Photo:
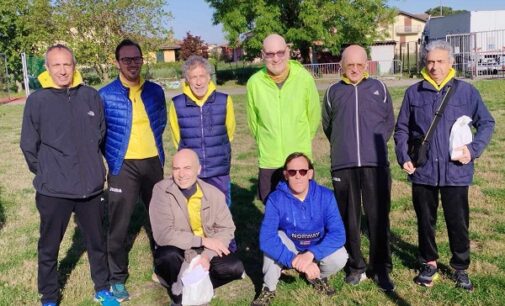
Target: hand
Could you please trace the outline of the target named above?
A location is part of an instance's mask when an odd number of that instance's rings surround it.
[[[410,161],[403,163],[403,171],[404,171],[410,175],[414,173],[416,169],[411,161]]]
[[[213,238],[202,237],[202,245],[206,248],[211,250],[217,253],[218,256],[221,257],[224,255],[228,255],[230,252],[227,247],[220,240]]]
[[[304,272],[306,274],[306,278],[309,280],[312,280],[320,277],[320,270],[317,264],[313,262],[312,263],[308,265],[308,266]]]
[[[300,272],[304,272],[308,266],[309,264],[313,262],[314,256],[310,251],[305,252],[297,254],[293,260],[292,263],[293,268]]]
[[[460,150],[462,153],[462,154],[459,159],[456,160],[463,164],[468,164],[471,160],[471,155],[470,151],[466,145],[456,148],[456,150]]]
[[[207,271],[210,269],[210,263],[209,259],[205,256],[204,255],[200,255],[200,259],[199,260],[196,264],[197,265],[201,265],[204,270]]]

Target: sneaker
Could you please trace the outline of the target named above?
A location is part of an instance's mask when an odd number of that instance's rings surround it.
[[[328,282],[327,278],[316,278],[315,280],[309,281],[314,288],[315,290],[328,296],[333,296],[336,292],[336,291],[333,287],[332,288]]]
[[[263,287],[262,291],[261,292],[257,298],[251,303],[251,306],[266,306],[270,305],[271,301],[275,296],[275,291],[270,291],[267,287]]]
[[[160,280],[158,276],[154,271],[151,276],[151,279],[154,283],[161,284]]]
[[[57,303],[55,302],[44,302],[43,301],[42,306],[57,306]]]
[[[435,281],[437,281],[440,277],[437,267],[434,266],[429,264],[423,264],[420,270],[418,275],[414,278],[415,283],[419,285],[427,287],[431,287],[433,286]]]
[[[364,272],[361,273],[357,272],[351,272],[345,277],[345,281],[346,283],[351,285],[354,286],[358,285],[358,284],[367,279],[366,273]]]
[[[101,290],[96,293],[94,298],[96,302],[102,303],[100,304],[103,306],[119,306],[120,304],[112,294],[110,291],[106,290]]]
[[[393,282],[389,276],[389,272],[379,272],[375,274],[373,279],[375,283],[379,286],[382,291],[387,292],[392,292],[395,290],[395,286]]]
[[[468,291],[473,291],[474,288],[472,283],[471,282],[467,273],[465,270],[456,270],[453,276],[454,279],[456,283],[456,287],[458,287],[464,289]]]
[[[120,283],[116,283],[111,286],[111,292],[118,302],[121,302],[129,300],[129,294],[124,284]]]

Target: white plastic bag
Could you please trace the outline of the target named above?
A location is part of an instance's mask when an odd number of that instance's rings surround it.
[[[449,148],[451,156],[451,160],[458,160],[463,154],[462,150],[457,150],[457,148],[468,144],[472,142],[473,136],[469,125],[472,121],[472,119],[466,115],[458,118],[452,127],[449,140]]]
[[[209,271],[205,271],[201,265],[195,265],[200,260],[201,256],[199,255],[192,259],[190,264],[188,268],[183,272],[181,279],[183,284],[182,299],[182,305],[198,305],[205,304],[210,302],[214,294],[214,290],[209,275]]]

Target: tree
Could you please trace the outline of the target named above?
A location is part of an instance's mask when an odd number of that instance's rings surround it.
[[[115,59],[114,54],[116,45],[124,38],[130,38],[139,42],[143,48],[144,57],[148,57],[148,51],[156,51],[161,44],[171,39],[172,34],[166,23],[172,15],[164,9],[165,0],[113,0],[107,1],[85,0],[56,0],[55,5],[55,22],[60,30],[58,34],[59,39],[73,48],[79,64],[86,65],[95,69],[101,81],[107,81],[110,77],[110,73]]]
[[[338,54],[343,44],[358,43],[368,46],[376,40],[384,38],[380,28],[391,23],[395,15],[395,10],[387,7],[385,0],[307,0],[303,1],[295,0],[259,0],[255,1],[241,0],[206,0],[215,10],[213,20],[215,24],[222,23],[227,38],[231,46],[235,47],[240,44],[246,51],[249,58],[258,56],[262,46],[262,40],[270,33],[277,33],[284,36],[288,42],[293,43],[295,49],[299,49],[304,61],[308,63],[310,47],[319,46],[329,49],[333,54]]]
[[[450,7],[442,6],[437,6],[439,7],[434,7],[429,9],[424,12],[427,14],[433,16],[446,16],[467,12],[466,10],[455,10]]]
[[[183,40],[180,46],[181,48],[180,53],[181,51],[181,57],[184,61],[192,55],[199,55],[205,58],[208,58],[208,48],[205,42],[201,38],[200,36],[195,36],[188,32],[186,36]]]
[[[42,55],[45,49],[52,39],[52,33],[54,33],[54,26],[52,22],[52,8],[49,0],[4,0],[0,2],[0,52],[6,56],[8,63],[9,72],[11,79],[19,83],[22,79],[22,67],[20,53],[24,52],[29,55],[32,54]]]

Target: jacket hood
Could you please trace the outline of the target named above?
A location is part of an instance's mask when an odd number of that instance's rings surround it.
[[[203,99],[198,99],[193,93],[188,83],[184,81],[183,88],[183,93],[187,96],[192,100],[198,103],[203,104],[203,102],[207,100],[210,95],[217,89],[215,85],[211,80],[208,85],[207,93],[201,98]]]
[[[51,77],[48,71],[43,71],[38,77],[38,79],[43,88],[58,88]],[[73,79],[70,88],[74,88],[83,83],[83,80],[81,75],[79,71],[78,70],[74,70]]]
[[[439,85],[432,79],[427,70],[426,67],[422,69],[421,74],[423,76],[424,80],[428,82],[430,84],[438,91],[440,91],[449,81],[455,77],[456,73],[455,69],[453,68],[450,69],[448,74],[444,80],[442,81],[440,85]]]

